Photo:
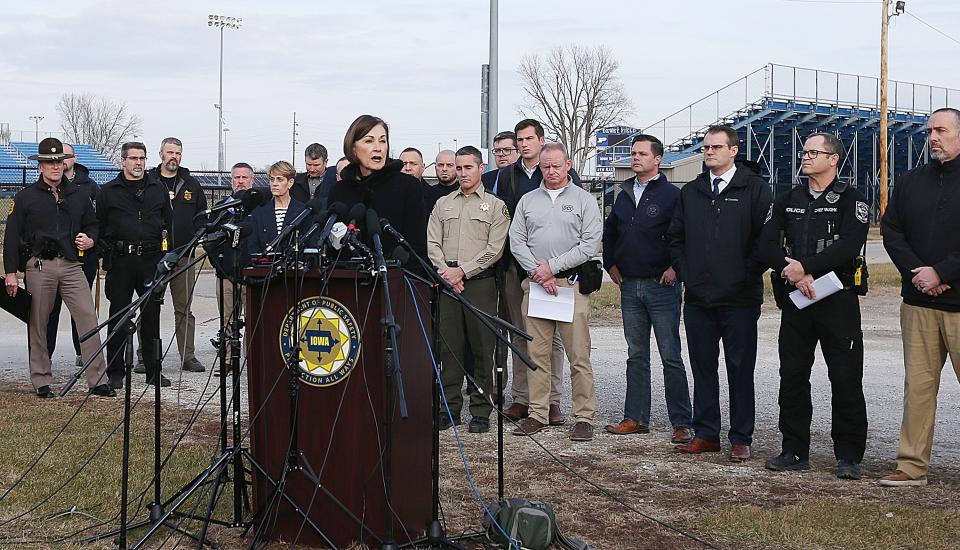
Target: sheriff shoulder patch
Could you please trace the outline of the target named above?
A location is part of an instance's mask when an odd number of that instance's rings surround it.
[[[856,201],[856,216],[859,221],[864,224],[868,222],[868,207],[866,203],[861,201]]]

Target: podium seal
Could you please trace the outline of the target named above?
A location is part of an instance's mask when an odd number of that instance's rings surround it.
[[[285,363],[289,369],[291,355],[296,352],[296,346],[299,341],[300,359],[298,366],[300,380],[309,385],[319,387],[332,386],[346,379],[357,364],[361,346],[360,333],[356,320],[348,309],[337,301],[327,297],[314,296],[301,300],[288,311],[282,322],[279,336],[280,350]],[[299,327],[299,335],[293,333]]]

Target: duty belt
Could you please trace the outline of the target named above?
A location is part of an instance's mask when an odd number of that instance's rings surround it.
[[[465,280],[471,281],[495,276],[495,268],[489,268],[485,270],[470,277]],[[448,267],[459,267],[459,263],[456,261],[447,261],[446,263]]]
[[[118,241],[114,243],[115,250],[121,255],[135,255],[139,256],[153,254],[161,252],[161,246],[159,241]]]

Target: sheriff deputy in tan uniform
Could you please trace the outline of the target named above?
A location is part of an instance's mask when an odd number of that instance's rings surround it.
[[[18,292],[17,271],[21,268],[25,273],[26,286],[32,294],[29,328],[29,363],[32,382],[39,398],[55,397],[50,387],[52,379],[50,358],[47,351],[47,325],[58,291],[74,320],[78,334],[85,334],[96,326],[97,318],[91,293],[83,271],[83,254],[94,246],[98,233],[98,224],[89,195],[63,177],[64,159],[74,155],[64,153],[63,144],[55,138],[46,138],[38,145],[39,153],[28,158],[37,161],[40,174],[38,181],[17,193],[8,216],[4,241],[5,290],[11,298]],[[92,394],[107,397],[115,396],[104,375],[106,366],[102,352],[97,354],[85,372],[86,380]],[[95,334],[81,343],[81,357],[88,362],[100,346],[99,336]]]
[[[484,167],[480,150],[471,146],[466,146],[456,152],[456,169],[460,183],[459,190],[439,199],[430,215],[427,231],[427,250],[429,258],[443,278],[477,308],[494,316],[497,312],[497,294],[494,276],[495,265],[502,255],[510,223],[509,213],[504,202],[486,190],[480,182]],[[454,422],[459,425],[463,399],[461,393],[464,377],[462,361],[465,343],[469,342],[475,362],[475,382],[484,395],[474,390],[470,396],[470,433],[489,432],[489,417],[493,406],[487,397],[492,389],[493,358],[496,340],[494,334],[455,300],[447,296],[441,296],[439,307],[441,339],[441,380]],[[441,410],[441,430],[451,427],[450,418]]]

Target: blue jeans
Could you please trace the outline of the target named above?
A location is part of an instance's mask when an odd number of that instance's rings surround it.
[[[679,333],[681,290],[679,283],[673,286],[662,285],[654,278],[624,278],[620,287],[624,334],[628,347],[626,395],[624,417],[649,426],[651,407],[650,331],[652,327],[663,366],[664,386],[668,415],[673,428],[692,426],[691,404],[685,368],[681,355],[681,345]]]

